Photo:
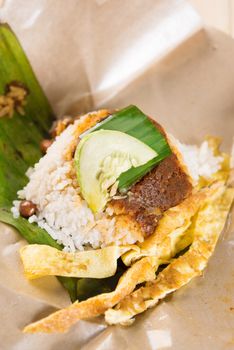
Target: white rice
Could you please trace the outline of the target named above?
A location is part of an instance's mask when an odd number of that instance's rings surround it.
[[[223,162],[223,157],[219,156],[215,156],[207,141],[204,141],[199,147],[195,145],[188,145],[180,143],[177,139],[170,135],[170,139],[177,148],[181,154],[184,162],[188,170],[190,175],[196,183],[199,179],[200,176],[204,177],[208,179],[216,172],[220,169],[222,160]]]
[[[59,243],[64,245],[64,250],[68,251],[83,250],[88,245],[94,248],[102,247],[111,243],[120,244],[132,244],[137,240],[134,233],[128,232],[115,232],[115,221],[109,208],[102,214],[94,215],[80,195],[80,190],[76,178],[73,161],[69,161],[65,160],[65,155],[69,146],[75,137],[74,132],[79,124],[82,123],[85,117],[83,117],[65,130],[48,149],[47,153],[33,168],[29,168],[26,174],[29,178],[29,182],[22,190],[18,191],[18,195],[19,199],[26,199],[31,201],[36,204],[38,210],[36,215],[33,215],[28,219],[30,223],[36,222],[39,227],[44,229]],[[173,142],[182,154],[185,163],[191,175],[196,182],[200,176],[209,177],[219,169],[222,158],[214,156],[206,141],[202,143],[201,147],[186,145],[182,144],[178,141],[173,139]],[[20,200],[13,201],[12,213],[15,218],[20,217],[19,208]]]

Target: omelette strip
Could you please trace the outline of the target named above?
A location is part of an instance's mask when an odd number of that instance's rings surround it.
[[[176,244],[171,245],[171,239],[164,244],[164,249],[160,250],[156,256],[144,257],[134,263],[124,274],[119,281],[115,291],[99,295],[82,302],[76,302],[67,308],[58,311],[44,319],[27,326],[24,331],[33,333],[40,332],[45,332],[49,333],[56,332],[64,332],[77,321],[80,319],[95,317],[103,313],[112,307],[117,304],[134,290],[136,285],[148,281],[153,281],[155,278],[155,274],[160,264],[168,262],[166,258],[174,256]],[[162,230],[157,242],[159,247],[160,240],[170,233],[174,228],[174,237],[177,237],[177,242],[186,229],[186,228],[191,222],[191,218],[197,211],[201,205],[206,199],[220,188],[224,189],[223,184],[214,184],[213,186],[191,196],[185,201],[184,205],[178,205],[179,209],[175,210],[176,207],[169,211],[172,213],[168,216],[160,230]],[[183,219],[178,219],[181,215]],[[152,243],[156,242],[155,238]],[[182,228],[178,226],[182,224]],[[188,221],[184,222],[186,218]]]
[[[199,209],[204,202],[216,189],[219,184],[214,184],[211,188],[207,188],[198,192],[190,196],[179,205],[168,210],[164,215],[155,233],[141,244],[132,246],[112,246],[100,249],[81,252],[70,253],[58,250],[49,246],[43,245],[27,245],[20,249],[20,253],[27,279],[32,279],[48,275],[66,276],[75,277],[103,278],[111,276],[116,272],[117,266],[117,260],[123,253],[122,259],[127,266],[139,258],[146,256],[153,256],[158,258],[158,262],[162,261],[167,261],[177,253],[181,248],[177,245],[186,230],[191,223],[191,219]],[[191,243],[188,239],[184,240],[188,246]],[[190,234],[190,239],[191,241],[192,237]]]
[[[114,246],[106,247],[101,249],[70,253],[71,252],[64,252],[50,246],[44,245],[33,244],[24,246],[20,251],[20,255],[24,266],[25,274],[28,279],[33,279],[49,275],[86,278],[104,278],[112,276],[116,273],[117,267],[117,259],[128,250],[134,249],[134,246]]]
[[[62,309],[39,321],[29,325],[24,328],[24,332],[29,333],[46,332],[44,333],[65,332],[75,323],[79,320],[94,317],[104,313],[108,309],[115,305],[126,296],[130,294],[135,289],[136,285],[145,281],[149,281],[155,279],[155,270],[157,270],[157,259],[151,257],[147,257],[132,265],[121,277],[115,290],[110,293],[106,293],[93,297],[81,302],[76,302],[64,309]]]
[[[144,256],[154,256],[163,257],[167,259],[176,254],[180,250],[177,246],[178,242],[185,232],[191,223],[192,218],[209,197],[215,192],[222,182],[213,184],[211,187],[207,187],[191,195],[180,204],[166,211],[157,228],[154,234],[153,234],[142,243],[136,245],[141,249],[137,250],[131,250],[123,255],[122,258],[123,262],[128,266],[133,262]],[[191,242],[187,242],[188,246]]]
[[[146,286],[140,288],[125,298],[113,309],[106,310],[105,319],[108,324],[119,324],[126,325],[131,324],[134,320],[134,316],[157,304],[159,300],[163,298],[168,294],[178,289],[186,284],[194,277],[200,275],[206,266],[208,261],[214,250],[219,236],[223,229],[234,197],[234,189],[225,189],[225,185],[220,185],[212,196],[204,208],[199,211],[190,229],[193,231],[194,240],[188,252],[176,259],[162,271],[154,281],[146,283]]]

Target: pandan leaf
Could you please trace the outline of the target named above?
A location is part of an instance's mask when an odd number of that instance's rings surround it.
[[[145,164],[141,166],[134,168],[133,167],[127,171],[121,174],[118,180],[119,182],[118,189],[119,187],[120,192],[125,192],[130,186],[134,184],[138,181],[145,175],[149,172],[161,161],[171,154],[171,152],[170,148],[165,147],[158,156],[154,158]]]
[[[34,224],[30,224],[26,219],[22,218],[14,219],[11,213],[12,201],[17,198],[17,191],[25,186],[27,182],[25,173],[29,166],[32,166],[42,157],[39,146],[42,139],[48,136],[47,133],[51,125],[53,117],[53,113],[48,101],[41,88],[33,72],[29,62],[18,40],[8,25],[4,24],[0,24],[0,129],[0,221],[14,226],[29,243],[47,244],[62,250],[62,248],[47,232]],[[9,91],[9,84],[13,86],[22,86],[27,92],[25,99],[26,104],[21,106],[23,108],[17,108],[17,103],[12,114],[1,115],[3,108],[2,102]],[[66,289],[67,289],[73,301],[77,299],[76,292],[76,286],[77,280],[73,278],[58,278]]]

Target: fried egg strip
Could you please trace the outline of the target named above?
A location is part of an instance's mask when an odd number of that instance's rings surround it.
[[[100,249],[92,250],[69,252],[62,251],[47,245],[32,244],[30,245],[26,245],[20,249],[20,255],[23,263],[25,275],[29,279],[33,279],[49,275],[85,278],[104,278],[112,276],[116,273],[117,267],[117,261],[120,256],[127,251],[134,248],[134,246],[111,246]]]
[[[138,243],[139,251],[135,250],[131,250],[125,253],[122,257],[123,262],[128,266],[133,262],[144,256],[156,256],[160,258],[168,259],[178,252],[177,243],[184,234],[191,223],[192,218],[209,197],[213,194],[220,185],[216,183],[210,187],[205,188],[192,194],[180,204],[166,211],[154,233],[142,243]]]
[[[155,271],[157,268],[157,260],[153,257],[147,257],[142,259],[131,266],[121,277],[116,288],[113,292],[101,294],[81,302],[76,302],[66,308],[62,309],[39,321],[31,324],[24,328],[24,332],[29,333],[43,332],[47,333],[60,332],[65,332],[75,323],[79,320],[94,317],[104,313],[108,309],[114,306],[122,299],[129,294],[135,289],[136,285],[145,281],[153,280],[155,277]]]
[[[223,229],[227,218],[228,213],[234,198],[234,189],[228,189],[224,192],[225,187],[222,184],[211,197],[210,200],[204,208],[199,211],[193,222],[191,229],[193,232],[194,240],[188,252],[176,259],[162,271],[154,281],[148,283],[131,294],[124,299],[113,309],[106,310],[105,319],[108,324],[119,324],[126,325],[130,324],[134,321],[133,317],[151,307],[155,306],[159,300],[163,298],[168,294],[178,289],[188,283],[194,277],[200,275],[206,266],[208,261],[214,250],[219,236]]]
[[[145,257],[133,264],[124,274],[119,281],[115,291],[99,295],[82,302],[76,302],[67,308],[58,311],[44,319],[31,324],[24,329],[25,332],[35,333],[38,332],[45,332],[49,333],[56,332],[64,332],[79,319],[89,318],[97,316],[103,313],[118,303],[135,289],[136,285],[147,281],[151,281],[155,279],[155,273],[161,263],[167,262],[167,257],[171,257],[175,252],[173,247],[175,246],[167,243],[167,247],[164,243],[164,249],[161,250],[161,256],[158,251],[157,256]],[[169,233],[166,228],[170,230],[174,227],[172,221],[176,219],[180,214],[184,214],[187,209],[190,213],[190,217],[194,215],[203,201],[213,193],[217,191],[217,186],[221,186],[220,184],[216,184],[210,188],[195,194],[181,206],[180,204],[180,210],[174,211],[169,215],[162,229],[162,235],[164,226],[165,234]],[[177,220],[174,234],[178,239],[183,234],[190,222],[186,223],[186,227],[180,228],[179,225],[184,224],[184,220]],[[162,239],[161,235],[158,240]],[[158,247],[159,245],[160,241],[158,241]]]

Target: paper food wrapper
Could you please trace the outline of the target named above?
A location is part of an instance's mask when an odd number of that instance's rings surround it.
[[[31,62],[37,76],[58,116],[83,112],[103,107],[120,108],[134,103],[149,115],[153,116],[181,141],[193,143],[200,142],[206,134],[220,135],[223,139],[225,149],[230,151],[234,126],[234,41],[218,31],[204,28],[200,18],[187,2],[177,0],[134,0],[130,1],[118,0],[56,0],[5,0],[0,11],[0,19],[9,23],[19,38]],[[186,286],[165,299],[156,307],[139,316],[131,327],[107,327],[101,317],[92,320],[80,321],[66,334],[40,335],[22,334],[22,328],[27,324],[69,304],[69,297],[54,277],[44,278],[30,282],[24,277],[18,251],[25,242],[18,233],[5,225],[1,224],[0,257],[0,270],[1,350],[38,350],[83,349],[87,350],[166,349],[182,350],[213,349],[234,349],[234,267],[233,263],[234,243],[234,228],[229,220],[215,251],[203,276],[195,279]]]

